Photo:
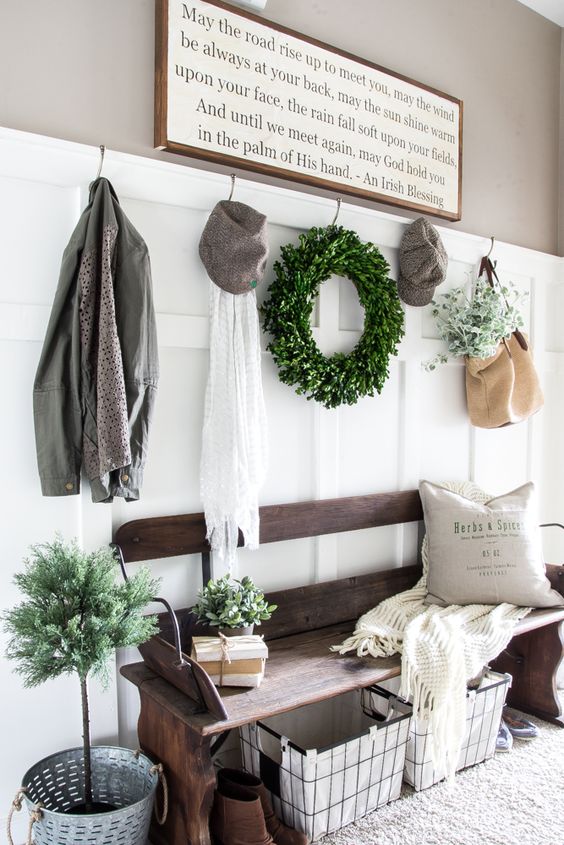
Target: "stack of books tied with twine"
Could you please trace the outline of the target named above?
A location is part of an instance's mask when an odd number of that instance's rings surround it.
[[[220,633],[218,637],[193,637],[192,644],[191,658],[195,660],[205,669],[213,683],[217,686],[259,687],[264,676],[265,668],[265,662],[268,656],[268,649],[262,637],[257,635],[227,637]]]

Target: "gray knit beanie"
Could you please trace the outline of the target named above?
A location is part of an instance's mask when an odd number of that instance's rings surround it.
[[[209,217],[201,237],[199,248],[200,257],[211,280],[222,289],[232,294],[245,294],[255,288],[264,275],[268,254],[267,227],[266,217],[247,205],[237,202],[225,200],[217,203]]]
[[[409,225],[404,232],[400,243],[399,254],[400,271],[397,285],[400,298],[407,304],[414,306],[424,306],[430,303],[433,297],[435,289],[446,277],[448,262],[447,254],[440,237],[434,226],[422,216]]]

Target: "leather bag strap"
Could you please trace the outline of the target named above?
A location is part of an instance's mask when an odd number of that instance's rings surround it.
[[[488,256],[483,256],[481,260],[479,272],[479,278],[485,273],[489,284],[494,290],[495,288],[494,277],[501,291],[502,290],[500,282],[496,272],[495,267]],[[525,352],[529,349],[527,341],[522,333],[519,329],[515,329],[513,334],[521,347]],[[507,344],[505,344],[507,352],[510,354]],[[507,306],[507,300],[505,300],[506,304]]]

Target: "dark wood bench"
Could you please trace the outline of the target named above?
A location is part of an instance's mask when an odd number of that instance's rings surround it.
[[[328,646],[341,642],[353,629],[358,617],[384,599],[414,585],[422,572],[419,563],[408,566],[271,593],[267,598],[280,608],[259,630],[270,646],[266,675],[260,689],[215,688],[202,668],[188,660],[191,636],[202,631],[188,608],[177,612],[183,663],[178,665],[174,626],[168,613],[160,616],[161,634],[140,649],[145,662],[122,667],[122,674],[140,689],[141,709],[138,727],[140,747],[165,764],[171,793],[169,816],[164,828],[151,828],[151,841],[157,845],[209,845],[208,820],[215,784],[212,756],[229,729],[400,675],[400,658],[378,659],[331,653]],[[423,520],[418,491],[407,491],[261,508],[261,543],[307,537]],[[512,642],[493,664],[495,669],[512,674],[514,680],[508,699],[512,705],[564,727],[564,720],[556,692],[556,672],[563,653],[562,625],[564,609],[536,610],[520,622]],[[210,561],[202,513],[133,521],[122,526],[114,536],[126,563],[192,553],[201,553],[204,577],[208,577]],[[547,566],[547,573],[555,589],[564,592],[564,566]]]

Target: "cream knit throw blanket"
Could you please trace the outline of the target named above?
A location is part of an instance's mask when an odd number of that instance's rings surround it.
[[[359,656],[388,657],[397,653],[402,655],[401,683],[400,696],[412,699],[414,718],[427,720],[432,736],[432,751],[435,768],[443,770],[450,779],[455,773],[459,752],[465,734],[467,681],[477,676],[485,665],[502,651],[511,639],[516,623],[531,610],[508,604],[437,607],[424,605],[428,565],[428,545],[425,537],[422,548],[423,576],[414,588],[387,599],[361,617],[352,636],[334,650],[342,654],[355,650]],[[481,503],[492,498],[474,484],[443,484],[448,489]]]

